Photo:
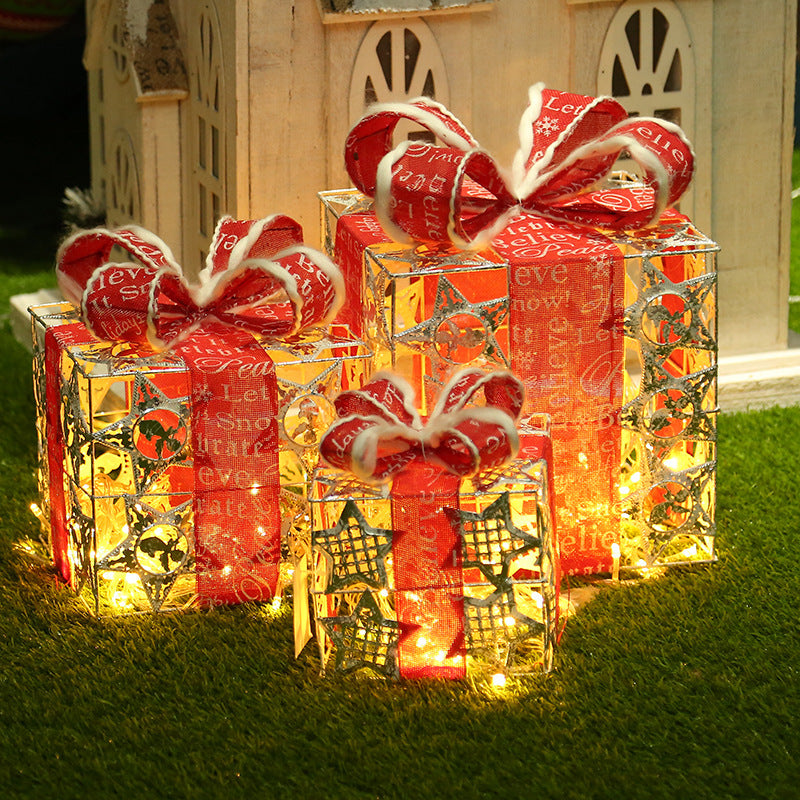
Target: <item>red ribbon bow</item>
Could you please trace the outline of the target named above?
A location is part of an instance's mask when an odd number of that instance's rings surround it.
[[[521,382],[509,372],[496,372],[488,375],[476,369],[467,369],[456,374],[443,391],[433,412],[424,425],[413,404],[413,390],[404,380],[390,373],[379,372],[361,390],[341,392],[334,403],[340,417],[325,434],[320,443],[321,456],[332,466],[350,471],[364,480],[384,480],[400,472],[412,461],[419,460],[435,464],[461,478],[501,464],[513,457],[520,445],[514,422],[522,409],[523,389]],[[486,407],[465,407],[482,389],[486,402]]]
[[[629,118],[624,108],[610,97],[593,98],[545,89],[542,83],[530,88],[529,105],[520,122],[520,144],[510,175],[506,175],[461,123],[440,104],[423,97],[406,104],[374,104],[351,131],[346,143],[345,157],[348,173],[359,190],[375,199],[375,212],[387,233],[397,240],[448,241],[460,247],[482,247],[522,211],[559,221],[612,229],[638,229],[654,224],[668,205],[675,203],[690,184],[695,162],[691,146],[675,124],[648,118]],[[642,168],[649,191],[594,192],[589,190],[607,175],[624,150]],[[409,120],[434,134],[444,146],[407,141],[392,149],[393,130],[401,119]]]
[[[199,327],[216,323],[272,338],[285,338],[313,325],[324,325],[334,317],[343,300],[343,282],[339,270],[325,255],[303,245],[301,227],[289,217],[277,215],[257,221],[237,221],[227,216],[218,223],[204,270],[197,285],[190,285],[168,247],[159,237],[137,226],[112,231],[101,228],[77,233],[65,241],[58,253],[57,277],[66,298],[81,307],[86,326],[97,338],[146,344],[157,350],[177,345]],[[134,256],[141,264],[108,262],[115,244]]]

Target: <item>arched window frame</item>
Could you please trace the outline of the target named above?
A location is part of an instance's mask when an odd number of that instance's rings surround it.
[[[106,199],[109,224],[116,225],[141,220],[141,199],[139,173],[135,151],[131,137],[124,129],[118,129],[112,138],[107,167]]]
[[[597,86],[598,94],[613,95],[631,114],[660,117],[679,124],[691,139],[694,132],[696,83],[693,44],[689,29],[679,9],[672,0],[629,0],[619,7],[609,25],[603,43],[598,68]]]
[[[349,111],[351,124],[356,122],[370,103],[406,101],[422,95],[428,96],[445,105],[449,103],[449,87],[445,65],[438,43],[430,28],[420,18],[407,18],[400,20],[377,21],[369,27],[358,49],[354,62],[350,84]]]
[[[226,208],[226,156],[228,144],[226,126],[225,91],[221,28],[214,0],[204,0],[193,14],[188,26],[189,80],[190,84],[187,125],[188,151],[189,157],[187,211],[185,234],[185,255],[191,261],[198,258],[202,267],[217,221]]]

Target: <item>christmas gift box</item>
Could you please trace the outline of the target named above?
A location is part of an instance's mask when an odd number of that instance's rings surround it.
[[[342,388],[361,385],[367,354],[358,339],[323,330],[341,303],[341,274],[325,256],[302,245],[302,231],[292,219],[278,216],[256,221],[221,220],[199,285],[190,287],[166,245],[152,234],[137,228],[80,232],[66,241],[58,254],[58,277],[64,296],[80,307],[80,313],[66,305],[32,310],[43,513],[57,570],[75,589],[89,591],[96,611],[147,610],[271,599],[278,592],[282,542],[291,526],[307,525],[306,482],[316,462],[318,439],[335,415],[331,400]],[[108,261],[115,245],[135,259],[128,264]]]
[[[716,245],[673,209],[693,174],[693,153],[678,127],[660,120],[632,118],[611,98],[590,98],[536,87],[520,126],[521,146],[509,175],[503,172],[456,118],[440,105],[427,99],[372,107],[350,132],[344,156],[356,190],[323,197],[326,234],[350,290],[364,285],[363,308],[348,307],[349,318],[361,314],[366,328],[382,329],[382,317],[398,318],[391,293],[376,291],[374,263],[398,258],[412,274],[421,261],[431,273],[429,253],[438,252],[443,262],[464,257],[482,265],[477,276],[498,307],[507,300],[507,316],[496,330],[473,309],[491,306],[491,298],[473,296],[452,311],[472,313],[473,322],[462,326],[461,356],[500,357],[526,385],[521,427],[535,409],[551,415],[556,502],[563,571],[588,574],[714,559],[716,363]],[[414,385],[436,387],[449,373],[419,356],[410,366],[396,357],[393,362]],[[393,132],[400,119],[428,130],[441,144],[410,140],[393,148]],[[434,302],[434,317],[414,324],[429,337],[427,354],[436,349],[443,316]],[[608,178],[621,154],[639,164],[640,181]],[[400,335],[369,334],[376,343],[401,341]],[[470,352],[466,342],[485,343]]]
[[[431,416],[424,422],[416,410],[412,388],[393,373],[378,373],[362,390],[342,393],[335,403],[340,417],[323,438],[320,451],[329,466],[318,468],[311,497],[314,558],[312,593],[322,660],[344,671],[365,667],[385,676],[407,678],[484,676],[504,677],[552,668],[559,572],[552,522],[550,478],[551,450],[547,430],[530,431],[520,447],[514,422],[522,406],[522,384],[508,372],[485,373],[474,369],[459,372],[445,388]]]

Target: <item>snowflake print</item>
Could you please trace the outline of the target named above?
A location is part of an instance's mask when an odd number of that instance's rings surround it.
[[[549,136],[559,129],[556,120],[549,117],[544,117],[535,124],[536,132],[544,136]]]
[[[592,256],[589,261],[588,266],[590,273],[594,276],[602,275],[607,273],[611,267],[611,260],[606,256],[600,255],[598,256]]]

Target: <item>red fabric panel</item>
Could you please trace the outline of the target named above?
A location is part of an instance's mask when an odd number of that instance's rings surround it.
[[[47,328],[45,335],[46,434],[48,467],[50,486],[50,535],[52,556],[57,572],[65,582],[71,582],[71,566],[68,558],[69,538],[66,523],[66,507],[64,491],[64,462],[66,456],[64,434],[61,418],[61,352],[68,346],[86,343],[94,339],[81,323]]]
[[[364,251],[367,246],[390,241],[373,213],[368,214],[347,214],[339,218],[336,231],[335,252],[335,259],[344,277],[346,300],[336,319],[337,322],[347,325],[356,337],[363,338],[365,331],[365,305],[366,299],[364,265],[363,261]]]
[[[194,333],[190,340],[175,348],[190,370],[192,390],[192,424],[195,483],[194,513],[197,567],[197,590],[202,604],[234,603],[271,598],[275,593],[280,555],[280,527],[278,450],[278,398],[274,364],[250,335],[219,326]]]
[[[512,334],[512,370],[524,382],[526,397],[523,418],[530,413],[550,413],[554,456],[555,499],[563,569],[567,574],[604,572],[611,569],[611,545],[617,538],[620,522],[617,492],[621,445],[620,415],[623,384],[624,267],[620,250],[605,237],[590,231],[551,223],[537,217],[518,217],[492,244],[510,264],[510,314]]]
[[[398,656],[401,677],[412,678],[428,677],[461,678],[466,675],[466,659],[463,643],[464,639],[460,537],[443,511],[443,507],[458,508],[459,478],[423,461],[414,461],[395,476],[392,487],[393,549],[396,609],[401,628]]]

